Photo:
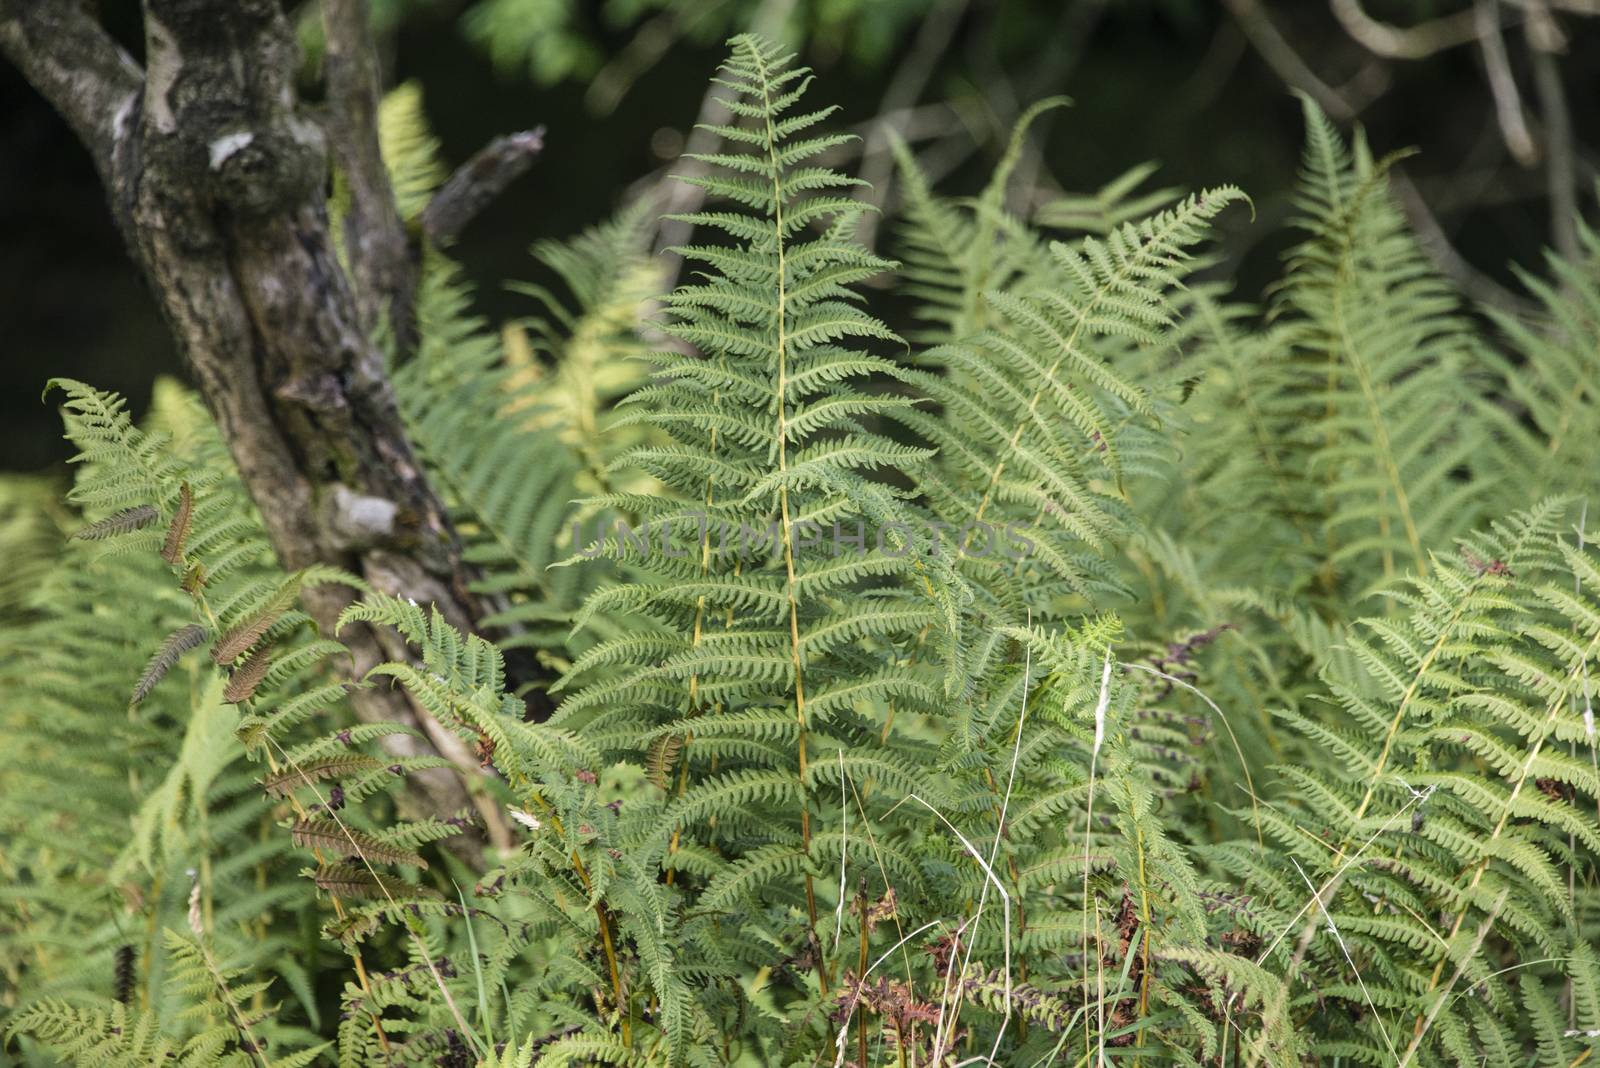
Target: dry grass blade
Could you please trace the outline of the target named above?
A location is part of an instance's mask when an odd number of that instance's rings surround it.
[[[184,654],[202,644],[207,636],[207,631],[202,625],[191,623],[170,635],[149,661],[136,684],[130,699],[130,705],[138,704],[153,690]]]

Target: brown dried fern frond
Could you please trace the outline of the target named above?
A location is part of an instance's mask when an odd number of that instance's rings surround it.
[[[383,900],[390,897],[396,901],[415,900],[421,898],[437,899],[440,895],[428,888],[412,885],[394,877],[373,873],[347,863],[322,865],[312,877],[318,888],[341,897]]]
[[[188,481],[181,484],[178,507],[168,528],[161,552],[162,557],[170,564],[176,564],[182,559],[184,547],[192,529],[193,519],[194,497]]]
[[[346,778],[373,771],[383,766],[383,762],[371,756],[351,753],[303,762],[277,772],[262,780],[262,787],[268,795],[275,798],[284,798],[300,787],[331,779]]]
[[[78,540],[102,540],[139,530],[156,521],[159,517],[159,512],[153,505],[140,505],[119,511],[105,518],[90,524],[74,533],[71,537]]]
[[[231,703],[239,703],[250,699],[266,675],[272,663],[272,645],[262,645],[253,650],[248,658],[232,672],[224,692],[224,701]]]
[[[345,856],[360,857],[370,862],[413,866],[425,870],[428,866],[425,860],[416,853],[388,844],[365,832],[351,828],[336,820],[313,817],[305,817],[295,821],[290,830],[293,841],[301,847],[319,849]]]
[[[647,776],[652,783],[662,789],[667,789],[672,770],[683,748],[684,738],[679,734],[665,734],[657,737],[651,742],[647,756]]]
[[[205,627],[192,622],[170,635],[148,662],[137,683],[130,698],[130,705],[136,705],[145,698],[186,653],[204,643],[208,633]]]
[[[298,590],[298,583],[288,583],[261,609],[228,631],[214,646],[211,653],[213,661],[220,665],[229,664],[252,647],[294,604]]]

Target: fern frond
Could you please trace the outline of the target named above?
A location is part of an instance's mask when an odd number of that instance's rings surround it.
[[[129,704],[136,704],[143,700],[159,683],[184,654],[204,643],[209,637],[208,630],[199,624],[190,623],[171,634],[151,658],[136,683]]]

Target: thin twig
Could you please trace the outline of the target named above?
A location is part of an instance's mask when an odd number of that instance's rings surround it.
[[[421,216],[422,230],[430,242],[441,247],[451,244],[465,227],[512,183],[529,169],[543,149],[544,126],[539,126],[532,129],[498,137],[459,167],[433,196]]]
[[[1532,302],[1508,289],[1470,263],[1453,245],[1432,209],[1402,166],[1394,166],[1389,173],[1390,182],[1423,250],[1442,274],[1454,281],[1464,294],[1474,300],[1525,317],[1537,308]]]
[[[1579,254],[1575,159],[1571,116],[1555,55],[1563,44],[1547,10],[1537,5],[1531,8],[1526,33],[1544,128],[1547,179],[1550,201],[1550,229],[1554,245],[1563,257],[1575,262]]]
[[[1500,27],[1499,0],[1475,0],[1474,14],[1478,24],[1478,43],[1495,108],[1496,120],[1508,151],[1523,167],[1532,167],[1539,159],[1539,150],[1529,131],[1522,103],[1510,65]]]
[[[1336,90],[1318,77],[1276,28],[1258,0],[1224,0],[1224,4],[1233,15],[1246,38],[1266,62],[1285,83],[1307,92],[1330,117],[1340,121],[1347,121],[1355,117],[1357,109]]]
[[[966,9],[967,0],[943,0],[924,18],[908,55],[897,69],[882,97],[877,112],[885,115],[913,107],[921,96],[939,60],[946,51]],[[859,177],[868,184],[862,199],[878,207],[883,206],[892,166],[886,125],[880,122],[874,124],[863,147]],[[868,248],[873,248],[882,216],[880,212],[863,212],[857,227],[857,239]]]
[[[1330,0],[1330,8],[1347,33],[1374,54],[1388,58],[1411,60],[1422,59],[1441,51],[1471,42],[1479,35],[1479,28],[1473,12],[1461,12],[1443,16],[1409,27],[1397,27],[1374,18],[1367,13],[1359,0]]]

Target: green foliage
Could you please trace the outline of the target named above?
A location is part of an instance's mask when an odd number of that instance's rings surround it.
[[[0,497],[0,540],[26,581],[1,583],[0,1008],[18,1064],[365,1065],[1254,1064],[1581,1064],[1600,1034],[1600,780],[1590,667],[1600,649],[1600,560],[1585,522],[1596,469],[1600,241],[1586,232],[1581,262],[1552,259],[1538,319],[1481,321],[1430,268],[1388,194],[1383,162],[1307,106],[1307,149],[1295,244],[1265,311],[1235,302],[1210,272],[1208,227],[1242,192],[1136,194],[1147,169],[1023,221],[1005,197],[1023,130],[978,198],[941,197],[902,149],[905,267],[858,246],[855,183],[820,162],[843,140],[803,103],[810,75],[772,45],[740,36],[715,83],[735,121],[713,130],[688,284],[656,295],[636,211],[538,255],[566,291],[527,286],[536,316],[497,335],[473,318],[458,271],[431,252],[422,269],[419,351],[394,373],[401,409],[497,609],[480,634],[462,633],[431,606],[357,589],[339,621],[392,631],[393,661],[353,668],[298,604],[303,591],[357,585],[337,570],[280,571],[210,422],[173,386],[141,428],[115,396],[61,382],[79,465],[66,507],[31,485]],[[395,688],[483,763],[462,772],[392,724],[356,722],[349,699],[363,687]],[[528,649],[563,673],[555,716],[537,723],[507,686],[506,653]],[[390,152],[414,193],[437,179],[413,99],[392,111]],[[415,812],[398,785],[461,774],[470,812]]]

